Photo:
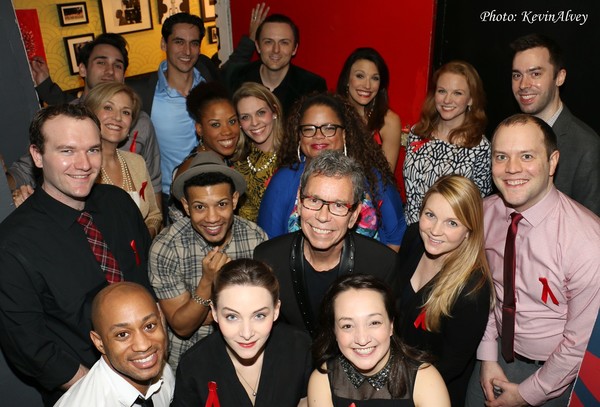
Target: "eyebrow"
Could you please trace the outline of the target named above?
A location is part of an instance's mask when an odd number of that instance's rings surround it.
[[[94,56],[93,61],[95,61],[100,59],[103,60],[108,60],[109,58],[108,56],[100,55],[95,57]],[[122,59],[118,58],[115,59],[115,60],[120,63],[124,64],[124,61]]]
[[[109,331],[113,331],[120,328],[125,328],[130,326],[134,324],[128,322],[125,322],[121,323],[113,324],[109,329]],[[142,323],[144,323],[153,318],[158,318],[158,316],[156,313],[152,313],[142,318]]]
[[[252,314],[255,314],[264,311],[268,311],[269,309],[270,308],[266,306],[252,312]],[[227,307],[223,307],[222,310],[225,311],[234,312],[232,313],[240,314],[240,312],[234,309]]]
[[[379,316],[383,317],[383,314],[379,313],[373,313],[368,315],[365,317],[371,318],[369,317]],[[339,320],[337,321],[350,320],[354,320],[354,318],[350,317],[341,317],[337,319]]]

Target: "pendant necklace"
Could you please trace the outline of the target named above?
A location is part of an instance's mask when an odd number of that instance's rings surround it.
[[[235,368],[236,372],[238,375],[246,384],[250,389],[252,392],[252,396],[255,397],[256,397],[257,393],[257,390],[260,378],[260,373],[262,372],[259,372],[255,386],[256,387],[252,387],[249,382],[248,382],[237,368]]]

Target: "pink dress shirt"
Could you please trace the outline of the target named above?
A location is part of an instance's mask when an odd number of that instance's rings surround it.
[[[559,396],[575,378],[589,339],[600,304],[600,218],[553,187],[540,202],[523,212],[524,219],[520,221],[516,241],[516,264],[515,293],[516,297],[515,352],[530,359],[547,361],[538,371],[519,384],[519,393],[530,405],[539,405],[552,398]],[[490,315],[485,333],[477,352],[478,359],[488,361],[498,361],[498,338],[502,322],[503,276],[503,254],[512,208],[506,207],[499,195],[493,195],[484,200],[485,250],[492,273],[496,296],[496,304]]]

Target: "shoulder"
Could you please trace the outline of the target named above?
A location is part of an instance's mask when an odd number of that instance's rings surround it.
[[[568,133],[568,138],[575,138],[581,142],[585,141],[600,146],[600,138],[596,132],[588,125],[574,115],[572,113],[564,104],[563,106],[563,110],[557,119],[553,127],[558,136],[564,133]]]
[[[443,379],[438,370],[433,365],[427,364],[423,364],[419,368],[416,374],[413,395],[413,399],[416,405],[434,405],[438,407],[450,407],[450,402],[448,392]]]
[[[184,353],[181,358],[178,367],[178,371],[192,371],[197,372],[208,371],[212,368],[214,368],[214,361],[219,359],[219,355],[223,352],[225,352],[225,344],[219,331],[215,331],[195,344]]]
[[[145,160],[141,155],[132,152],[119,150],[119,152],[123,157],[129,166],[130,164],[139,166],[140,165],[145,166]]]
[[[163,248],[188,239],[189,233],[191,231],[192,227],[190,219],[187,217],[182,217],[175,222],[164,229],[157,235],[153,242],[151,250],[152,251],[159,247]]]
[[[388,126],[388,125],[396,127],[400,127],[401,123],[401,120],[399,115],[392,110],[388,109],[385,115],[384,120],[384,126]]]
[[[258,225],[256,223],[241,217],[237,215],[234,215],[234,238],[241,238],[252,237],[257,239],[261,241],[261,242],[267,240],[267,236],[264,230]]]
[[[283,252],[285,257],[289,256],[290,249],[294,238],[299,232],[285,234],[268,240],[260,244],[256,247],[254,252],[255,258],[259,259],[263,258],[264,259],[279,257],[281,257]],[[284,252],[278,250],[285,249],[287,250]]]
[[[566,230],[570,230],[573,234],[573,241],[590,240],[588,239],[598,240],[600,236],[600,218],[593,212],[568,196],[560,191],[558,191],[558,205],[556,211],[557,217],[562,218],[559,226]]]
[[[395,268],[396,265],[397,253],[389,247],[374,239],[351,232],[354,239],[355,245],[356,273],[372,274],[379,277],[383,277],[387,278],[390,268]],[[379,267],[373,267],[374,261]]]
[[[291,351],[296,353],[303,358],[310,351],[312,340],[308,333],[294,326],[285,323],[279,320],[274,326],[271,335],[275,345],[279,348],[284,349],[286,353]]]
[[[325,79],[322,77],[312,72],[305,69],[292,64],[290,64],[290,73],[297,78],[301,78],[306,81],[310,81],[312,83],[325,83]]]

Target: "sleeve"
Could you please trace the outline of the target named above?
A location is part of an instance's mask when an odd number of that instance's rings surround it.
[[[484,141],[480,146],[476,147],[478,151],[474,162],[473,181],[480,190],[482,197],[489,195],[492,191],[491,164],[491,145],[483,135]]]
[[[484,361],[498,361],[498,347],[497,340],[499,335],[494,311],[492,308],[489,313],[487,322],[483,337],[477,349],[477,359]]]
[[[172,403],[170,407],[195,407],[204,406],[206,402],[206,397],[208,382],[202,380],[203,374],[203,367],[199,365],[188,367],[189,363],[186,362],[186,359],[193,360],[184,355],[179,363],[176,374],[176,384]]]
[[[186,291],[184,281],[183,270],[180,266],[178,256],[175,250],[170,244],[171,236],[165,233],[170,229],[165,229],[154,241],[150,249],[149,260],[149,276],[150,282],[156,294],[159,299],[168,299],[176,297]]]
[[[251,40],[248,36],[244,35],[241,38],[237,46],[234,50],[230,55],[228,59],[222,66],[222,70],[227,70],[228,64],[242,64],[250,62],[254,54],[255,48],[255,42]]]
[[[392,185],[385,185],[379,178],[379,191],[383,191],[379,204],[381,214],[380,237],[382,243],[389,244],[400,245],[407,227],[404,215],[402,202],[399,191]]]
[[[64,103],[68,103],[73,101],[77,98],[72,94],[65,92],[55,83],[49,77],[41,83],[35,88],[38,95],[39,99],[45,102],[50,105],[56,105]]]
[[[548,400],[558,396],[563,393],[568,385],[574,381],[585,352],[600,306],[600,266],[596,253],[581,254],[577,256],[573,255],[573,263],[572,272],[565,274],[567,288],[566,295],[568,307],[562,340],[543,366],[532,375],[519,384],[519,394],[531,405],[542,405]]]
[[[147,182],[146,191],[144,195],[147,202],[148,202],[149,208],[148,214],[145,219],[145,223],[147,227],[153,227],[156,231],[160,231],[162,224],[163,216],[162,218],[162,213],[158,206],[156,199],[155,191],[152,182],[151,178],[146,167],[143,168],[145,175],[144,173],[145,182]]]
[[[600,144],[596,144],[588,147],[579,158],[579,164],[577,165],[572,183],[573,187],[572,194],[572,198],[586,207],[600,217],[600,167],[598,164],[600,161]]]
[[[36,172],[42,172],[38,171],[33,162],[31,155],[28,152],[14,162],[10,167],[8,171],[9,173],[14,179],[17,187],[24,185],[30,185],[34,188],[36,185],[36,180],[37,176]]]
[[[264,230],[270,239],[288,233],[288,221],[297,191],[297,185],[290,185],[290,181],[292,181],[291,172],[279,170],[273,175],[261,201],[257,222],[260,227]]]
[[[16,368],[21,373],[32,378],[46,389],[52,390],[69,381],[77,372],[80,361],[64,349],[50,337],[46,335],[47,329],[42,300],[42,290],[26,271],[28,269],[27,260],[18,255],[18,251],[4,248],[0,252],[0,333],[0,342],[7,358]]]

